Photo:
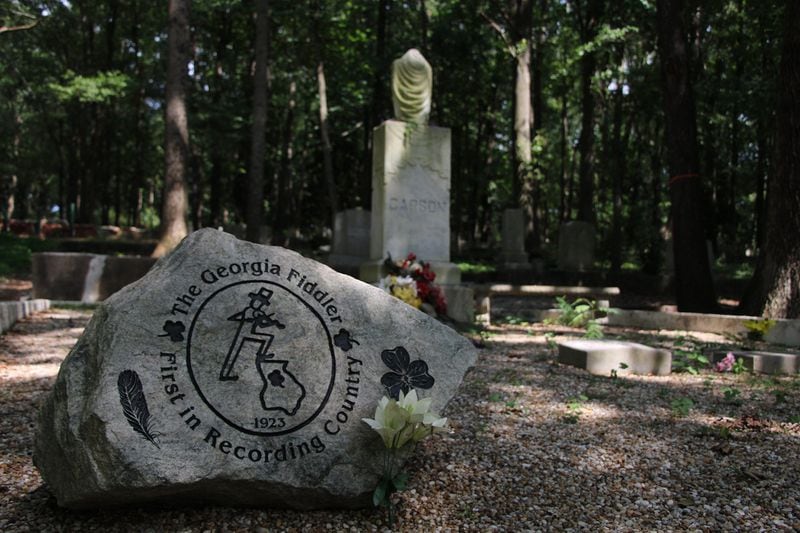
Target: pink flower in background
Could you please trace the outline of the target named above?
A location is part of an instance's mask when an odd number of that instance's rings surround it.
[[[726,356],[721,361],[717,362],[715,368],[717,372],[726,372],[731,371],[735,362],[735,358],[732,352],[728,352]]]

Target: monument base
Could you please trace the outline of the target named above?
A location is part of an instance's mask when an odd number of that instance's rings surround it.
[[[449,262],[442,262],[430,261],[431,268],[436,274],[435,283],[439,285],[452,285],[459,284],[461,280],[460,270],[456,264]],[[359,269],[359,278],[363,281],[369,283],[376,283],[388,274],[384,266],[383,260],[373,260],[362,263]]]
[[[446,262],[430,262],[431,268],[436,274],[435,283],[442,288],[448,305],[448,317],[454,321],[460,323],[472,324],[475,319],[475,298],[473,289],[465,285],[460,285],[461,280],[460,269],[454,263]],[[382,261],[373,260],[360,265],[359,272],[359,278],[368,283],[377,284],[379,280],[385,277],[388,273]]]
[[[528,260],[527,254],[523,253],[510,253],[502,252],[499,256],[499,268],[503,271],[508,271],[527,270],[532,268],[532,266]]]
[[[457,323],[468,324],[473,324],[475,321],[475,294],[473,288],[465,285],[441,285],[448,305],[448,317]]]

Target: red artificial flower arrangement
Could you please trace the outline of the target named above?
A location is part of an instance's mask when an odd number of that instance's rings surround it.
[[[423,303],[430,304],[438,315],[447,316],[447,304],[445,295],[440,286],[434,283],[436,276],[435,272],[430,268],[430,263],[419,260],[414,253],[409,253],[405,260],[394,262],[389,254],[384,263],[389,273],[388,278],[410,278],[414,284],[417,298]],[[385,279],[383,284],[388,283]]]

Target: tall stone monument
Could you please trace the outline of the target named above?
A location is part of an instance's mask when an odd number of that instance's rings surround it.
[[[450,177],[451,133],[448,128],[434,127],[427,124],[431,104],[432,76],[431,67],[419,51],[411,49],[392,64],[392,91],[395,120],[389,120],[374,129],[373,145],[372,198],[370,249],[370,260],[360,266],[360,279],[369,282],[378,281],[382,275],[382,264],[388,253],[394,259],[402,259],[410,252],[430,263],[440,284],[456,284],[460,282],[460,272],[457,266],[450,262]]]

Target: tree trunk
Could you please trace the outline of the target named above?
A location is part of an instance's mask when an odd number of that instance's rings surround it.
[[[787,0],[784,18],[784,32],[782,45],[778,85],[778,95],[775,172],[771,177],[767,199],[766,232],[766,241],[754,275],[742,304],[743,310],[748,314],[755,314],[773,318],[800,318],[800,215],[800,126],[800,33],[796,32],[800,24],[800,4],[795,0]]]
[[[530,60],[531,54],[530,46],[526,45],[516,58],[515,97],[514,116],[514,139],[516,162],[515,177],[513,198],[525,204],[524,196],[530,187],[532,158],[531,153],[531,118],[532,114],[530,94]]]
[[[382,122],[385,118],[383,111],[389,103],[385,101],[385,91],[386,77],[388,73],[388,63],[386,59],[386,50],[388,18],[388,12],[391,8],[391,0],[379,0],[376,21],[375,59],[374,68],[374,74],[371,103],[365,109],[364,137],[363,170],[359,196],[361,201],[361,205],[366,209],[370,209],[371,203],[372,163],[372,138],[373,128]]]
[[[268,100],[267,89],[268,35],[268,0],[256,0],[256,31],[253,108],[252,113],[251,145],[248,184],[248,194],[246,214],[246,239],[252,242],[261,243],[261,229],[264,218],[264,180],[265,138]]]
[[[585,51],[580,60],[581,92],[581,131],[579,139],[580,160],[579,167],[578,220],[595,223],[594,189],[594,119],[595,103],[592,82],[596,66],[596,54],[592,51]],[[588,0],[585,10],[576,9],[580,22],[581,44],[586,45],[595,39],[604,0]]]
[[[515,85],[513,110],[514,138],[514,177],[512,191],[512,207],[522,207],[526,221],[526,243],[531,241],[532,227],[527,227],[533,218],[535,202],[534,195],[534,181],[531,142],[533,111],[531,103],[531,64],[532,52],[531,37],[533,0],[511,0],[511,11],[513,23],[511,30],[515,56]]]
[[[615,273],[619,272],[622,262],[622,239],[623,235],[622,228],[622,186],[624,178],[626,164],[625,159],[625,147],[622,140],[622,120],[623,84],[622,80],[618,80],[618,86],[614,94],[614,101],[612,135],[613,170],[612,175],[612,225],[610,243],[610,248],[611,271]]]
[[[567,192],[568,170],[568,145],[567,141],[568,129],[567,96],[567,91],[563,90],[561,97],[560,124],[560,168],[559,177],[560,181],[559,194],[559,223],[563,222],[567,220]]]
[[[326,81],[324,66],[324,54],[323,45],[320,35],[320,27],[318,15],[321,11],[321,4],[317,2],[316,16],[314,18],[314,36],[316,52],[318,61],[316,70],[319,102],[319,119],[323,158],[323,171],[325,183],[328,191],[331,230],[335,231],[335,216],[339,208],[339,203],[332,159],[332,148],[329,135],[328,122],[328,112]]]
[[[289,188],[291,178],[294,137],[294,116],[296,89],[295,81],[290,81],[289,88],[289,103],[286,115],[284,130],[282,151],[276,191],[275,208],[273,214],[273,245],[284,246],[288,243],[287,229],[291,226],[293,214],[290,203]]]
[[[323,62],[321,60],[317,66],[317,75],[319,98],[319,109],[320,131],[323,153],[323,168],[325,181],[328,191],[331,229],[334,228],[335,215],[339,208],[338,198],[335,178],[333,173],[332,150],[328,128],[328,112],[325,75]]]
[[[545,107],[543,100],[543,75],[544,49],[546,41],[545,24],[545,16],[547,8],[547,0],[541,0],[538,15],[538,22],[535,26],[534,47],[532,55],[532,97],[531,138],[534,142],[542,127],[543,113]],[[536,254],[540,251],[543,236],[546,234],[547,218],[543,192],[544,168],[538,158],[533,164],[532,199],[532,211],[527,228],[528,238],[526,242],[526,248]],[[531,20],[532,26],[535,21]]]
[[[139,31],[139,3],[135,2],[133,9],[133,20],[131,32],[131,38],[133,47],[134,67],[139,88],[133,94],[134,126],[134,146],[136,154],[143,154],[145,138],[144,123],[146,119],[143,113],[144,103],[146,97],[142,59],[140,58]],[[142,176],[143,172],[143,157],[134,157],[133,175],[129,183],[128,204],[129,219],[128,224],[136,227],[140,226],[144,183]]]
[[[210,196],[209,201],[209,225],[213,227],[220,227],[223,223],[223,207],[226,203],[227,196],[224,185],[223,168],[226,155],[226,148],[223,143],[215,142],[210,148],[211,169],[209,175]],[[211,99],[214,109],[219,106],[225,94],[224,69],[224,59],[226,55],[227,48],[231,41],[232,22],[228,11],[222,11],[214,58],[215,62],[213,92]],[[222,122],[227,118],[215,112],[211,118],[212,127],[218,132],[226,126]],[[268,82],[267,94],[269,94],[269,84]]]
[[[190,155],[185,83],[188,61],[191,56],[189,17],[190,11],[190,0],[169,0],[168,53],[166,88],[165,125],[165,174],[161,216],[161,237],[153,253],[154,258],[162,256],[174,248],[188,233],[186,218],[188,202],[186,186]]]
[[[428,37],[429,17],[425,0],[419,0],[419,4],[418,9],[419,9],[420,41],[419,49],[425,56],[428,52]]]
[[[681,18],[684,6],[683,0],[657,0],[658,47],[660,55],[664,88],[664,103],[668,168],[671,176],[669,182],[675,270],[676,301],[680,311],[713,312],[717,308],[707,251],[703,218],[704,203],[699,170],[696,130],[695,106],[690,77],[686,37]]]
[[[758,118],[757,129],[757,153],[756,176],[756,192],[754,208],[755,212],[754,220],[753,241],[754,249],[760,252],[762,248],[765,238],[765,225],[766,215],[765,204],[767,176],[766,149],[766,138],[764,121]]]
[[[0,200],[2,200],[2,214],[2,228],[4,232],[10,232],[10,223],[14,213],[15,207],[15,197],[18,181],[16,171],[19,167],[19,147],[21,140],[21,133],[22,119],[15,109],[14,116],[14,131],[12,145],[12,157],[14,172],[9,174],[4,178],[0,188]]]

